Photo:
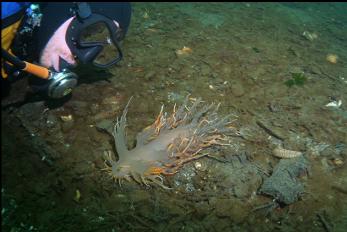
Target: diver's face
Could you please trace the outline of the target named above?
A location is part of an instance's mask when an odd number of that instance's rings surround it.
[[[72,66],[76,65],[76,61],[74,57],[65,40],[67,29],[73,18],[70,18],[61,25],[50,39],[43,50],[40,57],[40,64],[48,68],[53,68],[57,72],[61,71],[68,66]]]

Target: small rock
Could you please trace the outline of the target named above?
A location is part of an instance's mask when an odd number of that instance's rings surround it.
[[[329,172],[333,170],[334,169],[332,165],[330,163],[327,158],[326,159],[325,157],[321,159],[321,164],[323,168],[324,171]]]
[[[237,200],[231,199],[217,199],[215,205],[215,210],[216,216],[221,217],[229,217],[233,222],[238,223],[242,222],[247,216],[248,214],[248,210],[243,203]]]
[[[97,114],[93,116],[95,117],[93,117],[95,121],[99,121],[110,118],[115,118],[116,112],[117,111],[103,111]]]
[[[144,190],[138,190],[134,192],[129,195],[130,198],[132,202],[137,203],[141,202],[145,202],[149,200],[151,197],[150,193],[148,191]]]
[[[156,72],[152,70],[153,71],[149,71],[144,77],[145,80],[148,81],[152,80],[153,78],[156,74]]]
[[[298,50],[292,47],[291,46],[288,50],[290,53],[297,57],[301,57],[300,53],[297,51]]]
[[[182,215],[185,213],[185,209],[181,204],[180,206],[180,202],[171,198],[167,198],[167,199],[164,198],[161,204],[161,206],[162,204],[165,210],[166,208],[169,213],[170,211],[170,214],[175,216]],[[165,201],[165,205],[164,203]]]
[[[301,69],[303,68],[297,67],[291,67],[289,71],[289,72],[293,74],[294,73],[303,73],[305,72]]]
[[[58,121],[56,116],[50,113],[47,117],[46,122],[46,124],[47,128],[52,128],[56,126]]]
[[[71,109],[72,113],[73,111],[74,116],[84,116],[89,114],[88,109],[89,104],[87,102],[81,101],[79,101],[75,100],[77,101],[72,101],[67,103],[66,107]]]
[[[102,104],[109,105],[115,104],[119,104],[119,97],[117,96],[107,96],[109,97],[105,97],[102,101]]]
[[[202,65],[200,72],[202,76],[208,76],[210,73],[210,67],[206,65]]]
[[[308,160],[304,158],[304,156],[288,159],[281,159],[274,169],[272,175],[264,180],[259,192],[268,196],[272,196],[272,198],[287,205],[291,204],[299,200],[300,196],[304,193],[304,185],[299,181],[299,177],[306,173],[309,173],[309,165]]]
[[[319,67],[315,66],[312,66],[311,69],[311,73],[314,74],[318,74],[318,75],[322,74],[322,73]]]
[[[230,76],[232,74],[233,70],[233,68],[229,65],[224,65],[221,69],[221,70],[223,74],[223,75],[228,76]]]
[[[232,84],[231,88],[232,94],[236,97],[240,97],[244,95],[245,93],[244,89],[242,85],[238,83],[234,83],[236,84]]]
[[[79,101],[75,100],[77,101],[71,101],[67,103],[67,106],[73,108],[75,110],[80,110],[88,106],[88,103],[83,101]]]
[[[230,199],[216,199],[215,205],[216,211],[215,210],[216,216],[221,217],[228,217],[230,213],[231,209],[232,211],[234,201]]]
[[[90,105],[90,110],[92,114],[97,114],[100,110],[100,105],[96,103]]]
[[[207,170],[207,166],[206,163],[198,161],[197,160],[194,164],[195,169],[199,171],[205,171]]]
[[[112,120],[111,120],[106,119],[102,120],[96,124],[96,127],[98,130],[105,131],[112,135],[113,131],[114,123]]]
[[[324,157],[331,158],[333,158],[337,156],[338,154],[336,153],[334,148],[332,147],[327,147],[327,148],[321,151],[320,150],[320,155]]]
[[[310,33],[312,32],[304,31],[302,35],[304,38],[310,41],[312,41],[318,38],[318,35],[314,32]]]
[[[72,129],[74,124],[74,122],[72,121],[68,121],[70,122],[64,122],[61,126],[61,128],[62,132],[66,133]]]
[[[237,200],[233,202],[233,207],[231,211],[230,212],[230,217],[234,223],[240,223],[244,221],[248,215],[249,213],[249,207],[245,206],[246,205],[242,202]]]
[[[211,209],[210,205],[207,202],[203,201],[198,201],[200,202],[196,202],[193,206],[195,210],[197,218],[198,217],[204,217],[206,214],[207,211],[208,213]]]

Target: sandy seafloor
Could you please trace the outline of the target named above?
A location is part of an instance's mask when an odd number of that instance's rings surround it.
[[[347,3],[188,3],[134,3],[132,20],[127,37],[123,43],[124,59],[119,65],[106,71],[97,71],[84,66],[79,72],[81,81],[69,100],[62,102],[49,101],[36,96],[23,100],[28,91],[26,79],[14,83],[9,96],[2,100],[1,150],[2,154],[2,228],[6,231],[261,231],[346,231],[347,225],[347,16]],[[167,179],[173,190],[169,191],[156,187],[148,188],[133,182],[120,186],[112,181],[103,170],[103,151],[114,150],[112,136],[97,128],[100,123],[120,116],[129,98],[133,96],[127,117],[129,146],[133,146],[136,134],[155,120],[163,103],[169,112],[175,102],[180,104],[188,93],[193,97],[201,97],[205,102],[221,102],[220,115],[232,113],[238,116],[237,124],[243,136],[233,140],[234,146],[210,154],[220,159],[204,158],[185,165],[176,176]],[[310,166],[309,174],[297,178],[304,187],[304,191],[292,204],[275,207],[259,207],[272,203],[273,197],[258,193],[260,186],[281,160],[273,156],[272,149],[279,140],[289,150],[302,151]],[[303,85],[286,86],[295,73],[301,73],[306,77]],[[263,173],[244,174],[248,163],[255,163]],[[329,102],[342,102],[340,107],[326,107]],[[337,56],[336,62],[327,61],[328,54]],[[187,54],[176,54],[183,47],[189,48]]]

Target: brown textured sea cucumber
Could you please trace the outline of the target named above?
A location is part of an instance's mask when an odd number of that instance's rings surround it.
[[[273,154],[275,157],[282,158],[293,158],[303,155],[303,153],[299,151],[289,150],[281,148],[276,148],[273,150]]]

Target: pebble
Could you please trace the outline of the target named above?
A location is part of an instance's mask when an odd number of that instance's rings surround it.
[[[61,129],[63,133],[67,133],[68,132],[73,128],[74,122],[72,121],[68,121],[61,124]]]
[[[207,168],[206,165],[198,161],[194,163],[194,166],[196,170],[201,171],[206,171]]]
[[[297,67],[290,67],[290,68],[289,72],[292,73],[304,73],[302,69],[303,68]]]
[[[49,114],[47,117],[46,123],[47,127],[48,128],[52,128],[56,126],[58,121],[56,116],[52,114]]]
[[[236,97],[240,97],[244,95],[245,93],[243,86],[239,83],[234,83],[236,84],[232,84],[231,88],[232,94]]]
[[[202,65],[201,70],[200,72],[202,76],[208,76],[210,73],[210,67],[206,65]]]
[[[320,74],[318,75],[322,74],[321,69],[320,71],[319,67],[315,66],[312,66],[311,69],[311,73],[316,74]]]
[[[144,77],[144,79],[148,81],[152,80],[156,73],[156,72],[152,70],[153,71],[149,71]]]

